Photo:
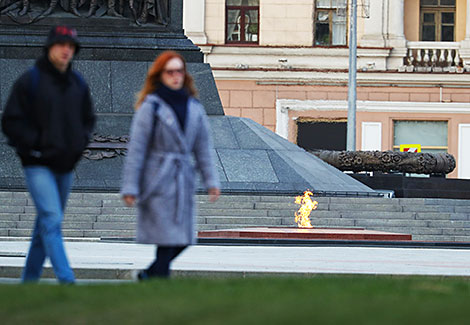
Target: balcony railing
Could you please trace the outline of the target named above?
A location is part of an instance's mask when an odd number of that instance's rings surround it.
[[[464,71],[463,64],[459,51],[459,43],[455,42],[407,42],[407,48],[408,48],[406,57],[404,59],[404,66],[399,70],[402,72],[455,72],[460,73]]]

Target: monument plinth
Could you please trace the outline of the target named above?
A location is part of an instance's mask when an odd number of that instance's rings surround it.
[[[205,231],[198,232],[198,238],[239,239],[286,239],[309,240],[357,240],[380,241],[408,241],[412,239],[412,236],[408,234],[395,233],[379,231],[369,230],[362,228],[324,228],[320,227],[308,228],[301,228],[287,227],[283,228],[271,227],[253,227],[255,228],[232,229]]]
[[[74,190],[101,191],[119,191],[125,148],[125,143],[115,143],[113,139],[126,139],[134,111],[133,106],[135,95],[141,87],[150,64],[160,52],[170,49],[180,52],[186,58],[188,70],[193,76],[211,123],[214,142],[214,154],[223,192],[248,193],[301,193],[308,188],[317,194],[350,196],[381,196],[376,192],[267,129],[249,119],[225,116],[209,64],[203,63],[203,53],[184,34],[182,26],[183,0],[143,0],[115,1],[40,0],[28,2],[30,7],[24,5],[24,1],[0,0],[0,112],[6,103],[13,82],[34,63],[35,59],[43,53],[43,45],[50,27],[57,24],[67,24],[77,28],[82,47],[74,61],[74,67],[82,74],[89,84],[98,117],[95,139],[106,139],[99,145],[91,143],[87,157],[96,159],[83,158],[75,170]],[[18,160],[2,135],[0,135],[0,189],[24,189],[23,173]],[[107,154],[96,154],[101,150]],[[204,190],[199,183],[198,190]]]

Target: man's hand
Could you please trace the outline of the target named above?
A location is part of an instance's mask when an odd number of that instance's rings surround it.
[[[220,189],[218,188],[209,188],[208,190],[209,198],[210,202],[216,202],[220,195]]]
[[[122,198],[126,206],[130,207],[134,206],[136,199],[136,197],[132,195],[124,195]]]

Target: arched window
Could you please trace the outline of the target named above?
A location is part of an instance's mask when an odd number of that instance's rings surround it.
[[[259,43],[259,0],[226,0],[226,43]]]

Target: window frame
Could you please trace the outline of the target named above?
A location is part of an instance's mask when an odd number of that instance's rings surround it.
[[[413,122],[442,122],[446,123],[447,129],[447,133],[446,140],[447,144],[446,146],[432,145],[421,145],[421,150],[445,150],[448,154],[449,150],[449,131],[450,121],[447,119],[439,119],[417,118],[391,118],[391,129],[392,133],[390,138],[392,145],[392,151],[399,151],[400,147],[400,144],[395,144],[395,137],[396,133],[395,128],[395,122],[404,122],[408,121]]]
[[[333,12],[338,11],[339,8],[335,8],[331,7],[327,8],[323,7],[317,7],[317,1],[315,0],[315,5],[313,19],[314,19],[313,24],[313,47],[348,47],[349,31],[349,20],[348,9],[349,5],[346,1],[345,14],[345,18],[346,16],[345,22],[346,32],[345,43],[341,45],[332,45],[333,37]],[[316,44],[317,22],[318,12],[328,12],[329,22],[329,45],[324,45]]]
[[[242,5],[238,6],[228,5],[226,3],[225,14],[225,44],[247,44],[254,45],[259,44],[260,34],[260,17],[259,2],[257,6],[246,6]],[[258,26],[257,39],[256,41],[249,41],[245,40],[245,22],[246,12],[252,10],[257,10],[257,22]],[[229,35],[229,31],[228,14],[229,10],[240,10],[240,40],[228,40]]]
[[[422,5],[420,0],[420,24],[419,37],[420,41],[423,41],[424,13],[433,13],[435,18],[435,40],[429,42],[455,42],[456,32],[456,14],[457,16],[456,8],[456,4],[452,5],[440,5],[440,0],[439,0],[438,5]],[[453,41],[442,41],[442,26],[453,26]],[[454,22],[452,25],[448,24],[442,24],[442,13],[454,13]]]

